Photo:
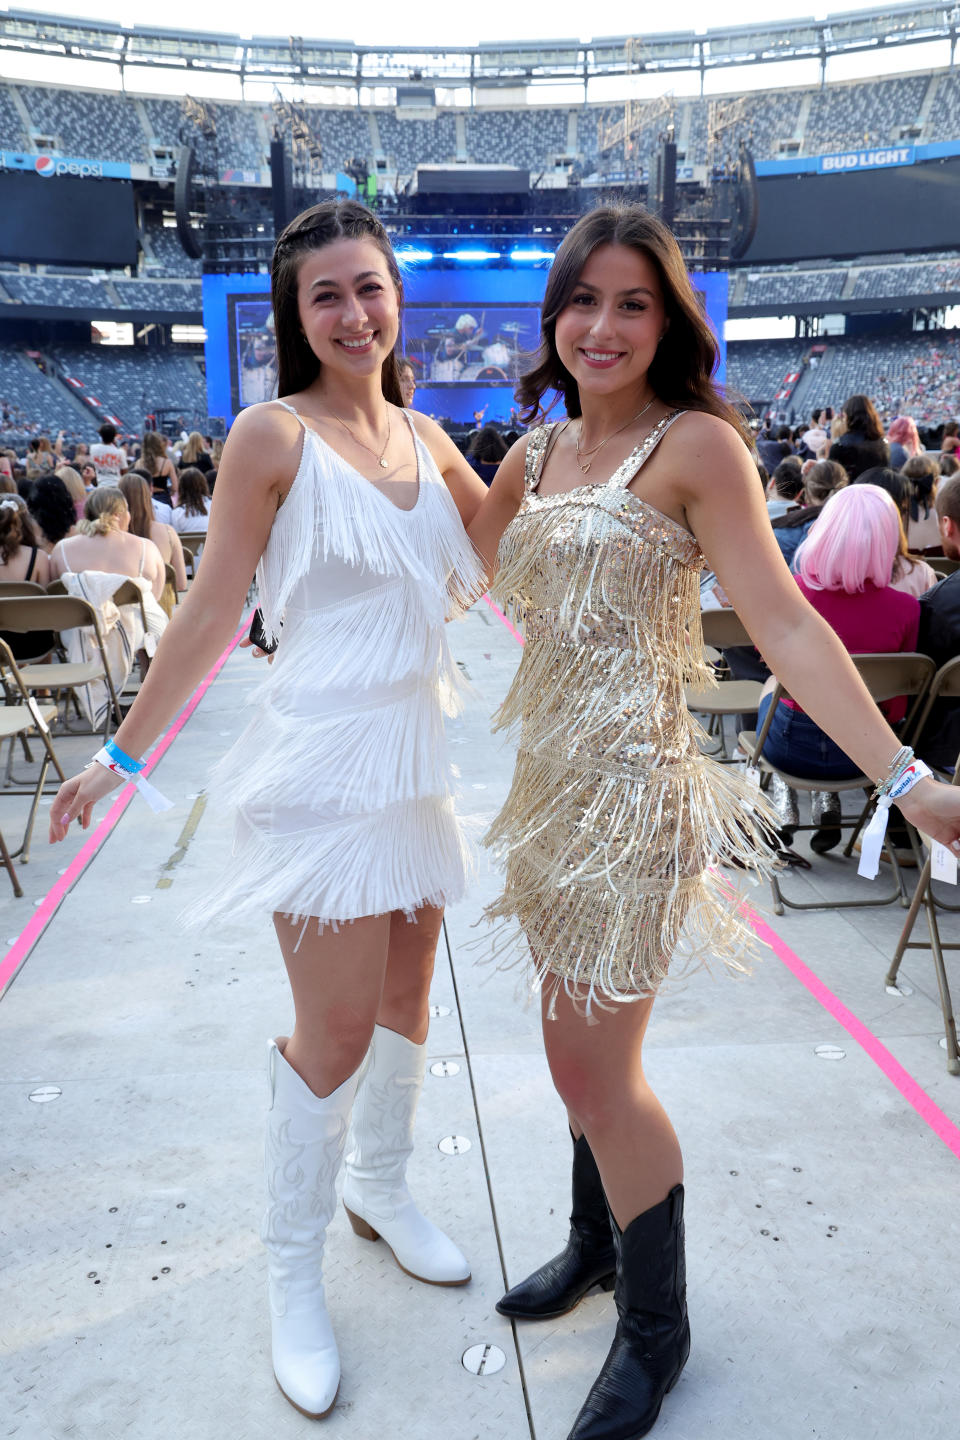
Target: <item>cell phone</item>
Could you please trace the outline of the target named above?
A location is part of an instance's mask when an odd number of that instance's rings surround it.
[[[269,654],[275,651],[279,643],[278,639],[269,640],[264,627],[261,609],[259,605],[255,610],[249,632],[249,638],[254,646]]]

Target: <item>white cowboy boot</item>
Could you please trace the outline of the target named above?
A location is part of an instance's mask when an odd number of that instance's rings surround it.
[[[426,1045],[417,1045],[396,1032],[377,1025],[367,1059],[368,1067],[357,1094],[346,1160],[343,1199],[354,1233],[368,1240],[385,1239],[401,1269],[413,1277],[435,1285],[454,1286],[465,1284],[471,1277],[469,1264],[453,1242],[419,1212],[406,1186],[405,1169],[413,1147],[414,1119],[426,1068]]]
[[[335,1181],[341,1162],[360,1071],[326,1097],[318,1098],[284,1058],[275,1041],[268,1041],[268,1071],[270,1094],[265,1153],[268,1204],[261,1235],[268,1252],[273,1367],[280,1390],[296,1410],[313,1419],[323,1418],[333,1408],[340,1381],[339,1357],[325,1302],[322,1272],[325,1233],[336,1206]]]

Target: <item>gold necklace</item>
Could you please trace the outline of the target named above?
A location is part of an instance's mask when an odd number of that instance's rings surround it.
[[[655,394],[640,411],[626,422],[608,435],[595,446],[585,451],[581,451],[580,438],[582,431],[582,418],[575,439],[576,454],[578,466],[582,474],[588,474],[593,462],[592,457],[584,464],[582,458],[583,454],[593,457],[606,443],[641,418],[652,405],[656,398]]]
[[[337,415],[331,416],[345,428],[355,443],[366,450],[376,458],[380,467],[384,469],[388,469],[388,462],[385,457],[390,441],[391,432],[389,406],[386,411],[387,429],[386,440],[382,450],[379,454],[372,448],[360,440],[342,418]]]

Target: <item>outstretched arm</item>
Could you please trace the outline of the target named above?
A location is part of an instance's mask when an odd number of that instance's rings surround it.
[[[298,470],[301,430],[295,419],[278,410],[257,407],[239,415],[226,444],[212,508],[203,561],[194,584],[164,633],[135,703],[114,736],[121,750],[137,760],[165,729],[216,660],[234,633],[253,573],[266,544],[279,503]],[[85,829],[89,825],[94,803],[123,782],[97,764],[62,785],[51,807],[50,840],[63,840],[71,821],[79,815]]]
[[[431,453],[458,509],[464,527],[468,528],[486,498],[487,488],[447,433],[434,421],[418,412],[409,412],[419,434]]]
[[[775,542],[751,459],[735,432],[721,420],[699,414],[685,416],[679,423],[675,454],[678,458],[676,485],[689,525],[727,595],[774,675],[812,718],[869,777],[883,778],[900,744],[874,702],[836,634],[804,599]],[[960,834],[960,791],[925,779],[899,803],[904,814],[938,840],[952,844]]]
[[[497,552],[503,532],[516,515],[523,500],[525,455],[529,436],[524,436],[513,445],[499,467],[484,502],[468,528],[468,533],[484,562],[489,580],[495,575],[497,567]]]

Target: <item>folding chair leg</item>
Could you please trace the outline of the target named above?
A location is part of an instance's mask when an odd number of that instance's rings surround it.
[[[38,808],[50,762],[49,754],[46,754],[42,764],[36,790],[34,794],[22,843],[18,852],[16,852],[24,864],[29,863],[29,854],[35,820]]]
[[[960,1076],[960,1061],[958,1057],[956,1025],[952,1008],[952,1000],[946,973],[936,914],[936,910],[929,883],[923,898],[940,998],[941,1008],[943,1017],[947,1052],[947,1066],[949,1073]]]
[[[929,858],[923,866],[917,884],[885,981],[886,986],[895,986],[901,962],[910,940],[926,891],[929,887],[931,863]]]
[[[22,898],[24,893],[3,836],[0,831],[0,862],[7,870],[13,886],[14,894],[17,898]]]

